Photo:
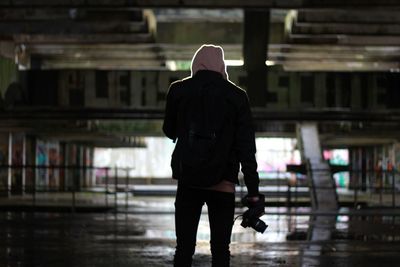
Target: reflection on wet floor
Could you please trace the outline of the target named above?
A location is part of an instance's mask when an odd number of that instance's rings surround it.
[[[154,200],[145,200],[135,203],[129,213],[75,213],[48,213],[4,212],[0,213],[0,266],[112,266],[171,266],[175,243],[174,222],[172,200],[168,199],[161,202]],[[307,231],[315,221],[308,216],[295,216],[272,214],[275,209],[267,209],[269,214],[261,217],[269,226],[265,234],[260,234],[248,228],[241,228],[239,218],[235,223],[232,236],[232,266],[395,266],[400,264],[400,217],[390,216],[337,216],[332,241],[306,241]],[[193,266],[210,266],[208,217],[205,209],[201,219],[198,235],[198,244]],[[242,210],[238,209],[236,213],[240,214]],[[318,246],[318,251],[314,250]]]

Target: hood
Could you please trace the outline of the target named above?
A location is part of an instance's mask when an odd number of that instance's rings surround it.
[[[193,77],[197,71],[202,70],[208,70],[217,72],[221,74],[225,78],[223,79],[228,79],[228,75],[226,71],[226,66],[224,60],[224,52],[222,47],[213,45],[202,45],[196,52],[193,57],[191,67],[191,73]]]

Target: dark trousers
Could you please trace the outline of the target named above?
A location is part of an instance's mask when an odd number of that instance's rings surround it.
[[[192,263],[192,257],[195,251],[197,230],[203,204],[207,203],[211,237],[210,243],[212,258],[212,267],[222,267],[229,266],[230,260],[230,255],[229,246],[233,223],[235,203],[235,197],[234,193],[229,193],[188,187],[178,186],[175,204],[175,227],[177,240],[177,244],[174,259],[174,267],[189,267]]]

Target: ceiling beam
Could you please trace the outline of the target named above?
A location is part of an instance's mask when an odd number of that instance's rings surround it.
[[[385,136],[380,135],[368,134],[364,136],[356,135],[352,135],[348,136],[349,134],[344,135],[340,135],[336,134],[333,136],[328,136],[320,135],[321,144],[325,147],[335,147],[333,148],[343,147],[347,148],[352,147],[363,147],[368,146],[387,145],[392,144],[399,141],[398,132],[393,133],[385,133]]]
[[[100,20],[105,18],[112,21],[143,21],[144,18],[142,9],[131,9],[112,8],[108,9],[88,8],[48,8],[44,7],[32,8],[15,8],[12,7],[8,8],[0,8],[0,21],[27,21],[56,20],[73,20],[78,21],[85,20],[89,21],[96,20]]]
[[[399,57],[385,60],[381,59],[371,60],[373,59],[359,59],[345,58],[339,59],[331,58],[306,56],[296,57],[289,55],[279,56],[270,55],[268,59],[276,65],[282,65],[285,71],[380,71],[398,71],[400,67],[399,61]],[[31,69],[104,69],[127,70],[167,70],[168,68],[165,64],[166,60],[155,60],[121,59],[109,59],[91,58],[83,59],[47,59],[45,58],[35,62]]]
[[[360,35],[348,35],[326,34],[313,35],[301,34],[290,34],[288,41],[294,44],[322,45],[343,45],[376,46],[397,46],[400,42],[400,36],[391,35],[389,36]]]
[[[321,52],[306,51],[302,52],[272,52],[268,54],[268,60],[305,60],[305,61],[312,60],[321,60],[319,61],[329,60],[339,62],[400,62],[400,53],[384,54],[375,54],[366,52],[364,53],[354,53],[343,51],[342,53],[338,52],[326,53],[328,52]]]
[[[119,109],[115,108],[75,108],[71,107],[67,108],[38,108],[32,107],[30,108],[17,108],[10,110],[3,110],[0,114],[0,119],[1,123],[21,121],[31,121],[40,120],[41,122],[67,120],[126,120],[124,119],[133,120],[162,120],[164,117],[163,109],[157,108],[136,109],[136,108]]]
[[[400,27],[398,24],[394,24],[358,23],[333,23],[329,22],[317,23],[311,23],[297,22],[293,24],[291,34],[308,34],[312,35],[321,34],[329,34],[362,35],[384,36],[391,35],[400,35]]]
[[[119,21],[106,20],[98,21],[78,21],[66,20],[54,21],[50,20],[42,21],[21,21],[5,22],[0,20],[0,31],[2,35],[18,35],[22,34],[61,35],[67,35],[80,34],[85,35],[82,39],[86,38],[86,34],[109,33],[115,34],[120,33],[132,34],[139,33],[148,33],[149,31],[146,21],[139,22]]]
[[[145,44],[140,44],[45,44],[32,44],[24,45],[24,56],[36,63],[30,66],[46,69],[60,69],[64,68],[71,69],[75,68],[96,69],[104,69],[108,68],[115,69],[166,69],[166,60],[190,61],[194,53],[200,45],[181,45],[159,44],[151,43]],[[223,44],[226,59],[241,59],[241,45]],[[29,68],[29,59],[25,67]]]
[[[102,34],[65,34],[61,35],[55,34],[23,34],[13,35],[13,39],[15,43],[20,44],[90,44],[107,43],[112,44],[119,43],[117,44],[126,43],[148,43],[154,41],[154,36],[150,33],[131,34],[107,33]],[[3,39],[9,40],[9,36],[0,34],[0,41]]]
[[[0,0],[0,6],[5,7],[86,7],[102,7],[106,8],[115,7],[127,8],[134,7],[160,7],[183,8],[332,8],[347,7],[351,8],[374,7],[399,7],[400,5],[399,1],[395,0],[371,0],[367,1],[363,0],[327,0],[323,1],[309,0],[286,0],[282,1],[270,0],[249,0],[245,1],[241,0],[232,0],[228,1],[224,0],[132,0],[72,0],[34,0]]]
[[[368,52],[369,53],[383,54],[388,53],[388,54],[392,53],[396,53],[400,52],[400,46],[396,45],[388,46],[382,46],[364,45],[360,46],[344,45],[328,45],[298,44],[288,44],[285,43],[281,44],[269,44],[269,50],[272,52],[323,52],[330,53],[334,52],[339,53],[345,52],[358,53]]]
[[[92,55],[101,54],[105,57],[121,56],[122,55],[134,58],[142,54],[141,58],[156,54],[164,56],[173,59],[191,59],[194,52],[198,49],[201,44],[184,45],[176,44],[145,43],[143,44],[32,44],[26,46],[26,51],[31,54],[44,55],[73,55],[77,53],[82,53],[82,55]],[[268,47],[269,54],[274,53],[279,53],[283,54],[290,53],[319,54],[317,53],[332,54],[349,54],[354,55],[361,54],[365,54],[373,56],[388,56],[400,54],[400,46],[360,46],[338,45],[324,45],[302,44],[269,44]],[[220,44],[224,49],[226,59],[240,59],[235,56],[241,56],[242,48],[242,44]]]
[[[56,60],[46,59],[41,59],[35,62],[36,66],[31,66],[31,68],[46,69],[103,69],[110,70],[108,69],[121,70],[166,70],[167,68],[165,65],[165,60],[143,60],[121,59],[109,59],[93,58],[91,59],[60,59]]]
[[[70,44],[66,45],[60,44],[56,45],[40,44],[32,44],[24,46],[26,55],[32,59],[42,63],[43,67],[48,68],[75,68],[83,67],[88,68],[92,67],[97,68],[104,68],[104,64],[108,66],[114,66],[120,69],[134,68],[136,69],[141,67],[148,68],[153,66],[159,68],[164,66],[167,60],[175,60],[190,61],[194,53],[200,45],[173,45],[148,43],[148,44],[115,45],[109,44],[103,44],[99,45],[95,44]],[[240,45],[223,45],[225,49],[225,59],[239,59],[242,57]]]
[[[63,120],[162,120],[164,117],[164,109],[160,108],[144,108],[138,109],[128,108],[124,109],[88,108],[17,108],[19,109],[6,110],[0,113],[0,118],[2,123],[28,120],[33,121],[38,120],[42,121]],[[283,110],[267,110],[263,108],[255,108],[252,112],[255,121],[291,121],[295,122],[299,120],[327,122],[335,122],[346,121],[388,123],[391,124],[400,122],[400,111],[394,110],[368,110],[364,111],[344,110],[295,110],[291,111]]]
[[[329,61],[317,60],[297,60],[279,61],[275,62],[279,65],[282,65],[285,71],[307,71],[305,72],[320,71],[332,72],[336,71],[339,72],[343,71],[376,72],[399,72],[400,68],[400,64],[398,61],[388,62],[353,62],[349,61],[345,62]]]
[[[342,10],[340,9],[325,9],[321,10],[317,9],[299,10],[297,14],[297,22],[322,23],[362,23],[366,24],[377,23],[390,23],[388,24],[400,23],[400,10],[390,8],[382,10],[378,9],[378,10],[369,8],[369,9]]]
[[[145,55],[150,54],[168,55],[179,56],[183,54],[181,58],[185,59],[189,54],[191,59],[194,53],[202,44],[191,44],[186,45],[174,44],[150,43],[126,44],[106,44],[33,44],[26,46],[26,50],[31,54],[46,55],[51,55],[74,54],[78,52],[100,53],[107,57],[109,53],[114,54],[122,54],[128,57],[131,55],[133,56],[141,54]],[[226,57],[240,53],[242,48],[241,44],[220,44],[224,49],[224,53]]]
[[[96,69],[103,68],[130,69],[144,68],[151,69],[165,69],[165,61],[170,60],[177,60],[190,61],[198,45],[172,45],[154,44],[120,45],[115,46],[106,44],[100,45],[88,44],[86,45],[30,45],[26,47],[26,53],[37,62],[41,62],[41,67],[46,69],[57,68],[92,68]],[[317,70],[320,66],[323,70],[332,65],[336,70],[353,71],[357,70],[364,71],[388,71],[397,68],[400,57],[400,47],[394,46],[390,47],[372,46],[368,47],[352,46],[303,45],[273,44],[268,47],[268,60],[273,61],[278,65],[282,65],[289,70],[303,70],[303,62],[310,64],[305,67],[309,70]],[[241,45],[228,45],[224,45],[226,59],[242,59]]]

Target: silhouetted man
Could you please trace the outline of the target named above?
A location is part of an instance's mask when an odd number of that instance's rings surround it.
[[[174,266],[184,267],[192,265],[192,257],[195,251],[197,229],[203,204],[207,203],[211,234],[212,266],[217,267],[229,266],[230,260],[229,244],[232,230],[235,204],[235,184],[238,184],[238,174],[241,163],[244,180],[248,190],[247,201],[256,202],[260,200],[258,191],[259,179],[257,171],[255,138],[248,98],[246,92],[228,80],[222,47],[211,45],[203,45],[198,49],[193,58],[191,68],[192,73],[191,77],[172,83],[168,91],[163,130],[167,137],[177,142],[172,157],[171,165],[173,173],[173,178],[178,180],[178,185],[175,204],[175,223],[177,243],[174,259]]]

